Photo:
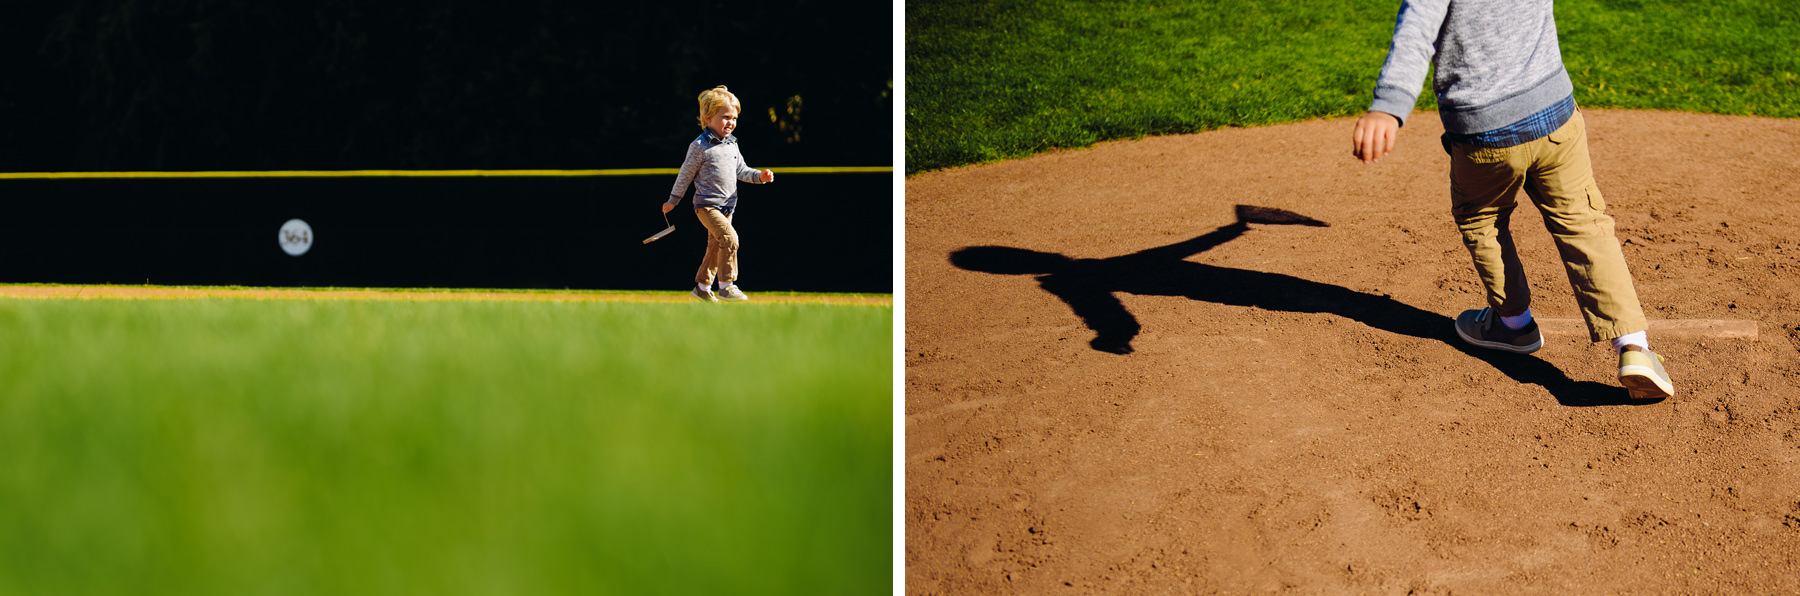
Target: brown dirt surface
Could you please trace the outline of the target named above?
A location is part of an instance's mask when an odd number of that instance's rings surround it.
[[[687,295],[518,292],[331,290],[201,288],[107,286],[46,286],[0,285],[0,297],[26,298],[129,299],[177,299],[210,298],[330,300],[401,300],[424,301],[463,300],[504,301],[614,301],[637,302],[694,302],[693,298]],[[791,303],[892,305],[892,297],[866,296],[798,296],[757,294],[752,296],[751,303]]]
[[[905,591],[912,594],[1119,594],[1782,593],[1800,592],[1800,283],[1800,121],[1637,111],[1588,110],[1594,166],[1652,326],[1650,346],[1667,357],[1678,395],[1656,403],[1633,403],[1616,383],[1616,360],[1607,345],[1590,343],[1550,238],[1526,201],[1513,225],[1545,326],[1545,348],[1525,357],[1465,347],[1450,326],[1457,312],[1484,305],[1480,286],[1448,212],[1448,170],[1435,113],[1415,114],[1391,157],[1368,167],[1349,158],[1351,121],[1342,119],[1116,142],[1007,162],[919,174],[905,181]]]

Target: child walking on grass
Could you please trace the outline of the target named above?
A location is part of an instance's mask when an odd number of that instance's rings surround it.
[[[1392,152],[1399,131],[1415,105],[1428,67],[1435,67],[1434,87],[1445,132],[1440,142],[1451,158],[1451,211],[1486,291],[1487,307],[1463,312],[1454,323],[1459,336],[1472,345],[1518,353],[1531,353],[1542,347],[1542,337],[1530,311],[1531,292],[1508,227],[1522,189],[1541,213],[1556,244],[1593,342],[1610,341],[1618,354],[1618,379],[1634,399],[1669,398],[1675,390],[1659,356],[1647,348],[1646,320],[1590,164],[1584,120],[1573,99],[1573,85],[1561,60],[1551,0],[1402,0],[1387,60],[1380,72],[1369,111],[1354,124],[1353,156],[1369,164]]]
[[[737,286],[739,238],[731,222],[738,200],[737,181],[760,184],[773,182],[773,171],[751,169],[746,165],[732,134],[742,107],[738,99],[722,85],[699,94],[699,121],[704,131],[688,145],[685,159],[667,202],[661,206],[665,215],[678,205],[690,184],[696,186],[693,200],[696,216],[708,232],[708,244],[703,261],[695,277],[694,297],[708,302],[749,300]],[[716,280],[717,290],[712,289]]]

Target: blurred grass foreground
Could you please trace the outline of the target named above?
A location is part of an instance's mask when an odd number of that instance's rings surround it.
[[[891,587],[891,307],[855,306],[343,300],[0,300],[0,561],[0,594],[838,594],[882,592]]]

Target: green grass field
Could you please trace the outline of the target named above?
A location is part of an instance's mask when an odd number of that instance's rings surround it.
[[[1083,147],[1098,141],[1357,114],[1365,110],[1388,44],[1399,2],[1274,2],[1180,0],[1164,2],[1087,2],[1076,0],[923,0],[906,4],[906,173],[1023,156],[1054,148]],[[1792,0],[1730,0],[1703,3],[1642,0],[1562,0],[1556,7],[1563,57],[1584,106],[1660,109],[1800,118],[1800,9]],[[1436,102],[1427,90],[1418,109],[1433,110]]]
[[[841,594],[886,592],[892,584],[892,307],[476,301],[210,299],[183,300],[0,300],[0,594]]]

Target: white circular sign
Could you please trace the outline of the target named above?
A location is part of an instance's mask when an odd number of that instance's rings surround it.
[[[313,240],[313,230],[305,221],[298,219],[290,219],[281,226],[279,233],[279,242],[283,251],[292,256],[299,256],[305,254],[311,247]]]

